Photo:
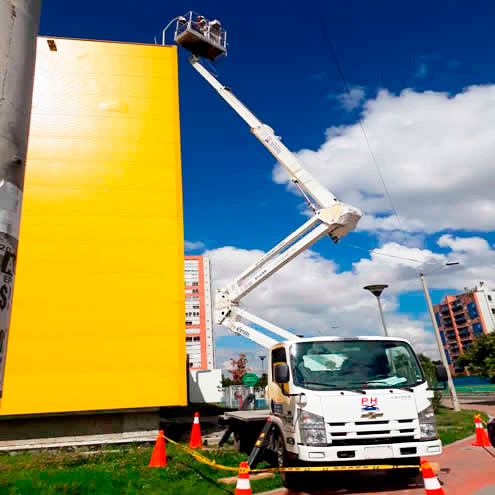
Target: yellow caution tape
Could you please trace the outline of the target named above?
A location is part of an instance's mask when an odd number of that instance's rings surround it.
[[[178,443],[163,435],[158,435],[187,453],[200,462],[216,469],[245,473],[246,472],[256,473],[269,472],[313,472],[318,471],[322,472],[335,471],[366,471],[385,470],[407,468],[420,470],[420,466],[416,465],[389,465],[391,464],[377,465],[347,466],[318,466],[296,467],[273,468],[253,469],[227,466],[219,464],[212,460],[200,454],[189,447]]]

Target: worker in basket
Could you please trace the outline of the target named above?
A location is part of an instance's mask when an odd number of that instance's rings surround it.
[[[203,34],[205,33],[206,27],[207,26],[205,18],[202,16],[197,16],[194,24],[198,31],[199,31]]]

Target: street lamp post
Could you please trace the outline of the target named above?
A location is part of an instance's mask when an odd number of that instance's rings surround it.
[[[421,271],[420,278],[431,319],[441,359],[442,362],[447,371],[448,383],[449,388],[452,398],[453,407],[455,411],[460,411],[460,408],[455,388],[453,382],[452,377],[443,346],[440,335],[431,300],[424,275]],[[438,268],[460,264],[457,262],[448,262]]]
[[[370,285],[363,287],[364,289],[369,291],[374,295],[376,296],[378,304],[380,314],[382,322],[385,335],[386,336],[388,337],[388,333],[386,325],[382,307],[380,299],[380,297],[384,289],[388,287],[388,285]]]
[[[266,355],[259,355],[259,357],[261,361],[261,373],[263,376],[264,370],[264,360],[266,357]]]

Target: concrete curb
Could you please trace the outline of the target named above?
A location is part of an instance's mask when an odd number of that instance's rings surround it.
[[[449,448],[450,447],[455,446],[470,439],[474,439],[476,435],[474,433],[473,435],[469,436],[446,445],[447,446],[442,447],[443,449],[444,450]]]

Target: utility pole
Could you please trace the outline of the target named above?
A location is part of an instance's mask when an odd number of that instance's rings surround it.
[[[31,113],[37,38],[41,11],[41,0],[0,0],[0,398],[2,394],[12,300],[24,181],[25,165]]]
[[[420,278],[424,292],[425,297],[432,322],[437,343],[440,354],[441,359],[443,364],[446,369],[448,378],[448,384],[450,391],[452,397],[453,407],[455,411],[460,411],[460,408],[454,384],[441,339],[429,292],[425,280],[424,273],[420,273]],[[448,266],[451,264],[459,264],[451,262]]]

